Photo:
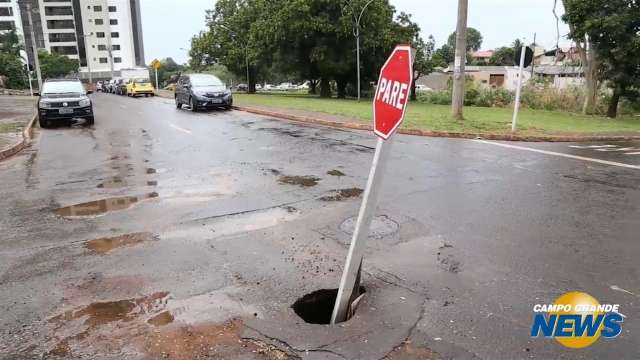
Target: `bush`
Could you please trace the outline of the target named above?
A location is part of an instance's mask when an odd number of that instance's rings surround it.
[[[451,91],[441,90],[443,91],[432,91],[424,93],[417,93],[417,101],[430,104],[443,105],[451,105]]]

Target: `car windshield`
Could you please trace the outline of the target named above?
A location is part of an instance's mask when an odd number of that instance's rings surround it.
[[[134,79],[134,81],[132,82],[140,84],[149,83],[149,79],[137,78],[139,79]]]
[[[196,87],[211,86],[224,86],[224,85],[221,80],[216,77],[212,75],[196,75],[190,77],[190,81],[192,85],[192,86]]]
[[[80,93],[84,93],[84,88],[79,81],[55,81],[53,82],[45,82],[43,86],[42,94],[57,94]]]

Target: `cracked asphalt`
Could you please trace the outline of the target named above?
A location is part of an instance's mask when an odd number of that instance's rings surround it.
[[[39,130],[33,147],[0,164],[0,358],[154,359],[158,358],[327,359],[461,359],[640,358],[640,298],[640,243],[640,156],[633,155],[640,144],[514,144],[540,152],[469,140],[397,136],[362,271],[366,294],[354,318],[338,326],[306,324],[290,306],[307,293],[337,287],[376,141],[371,133],[306,126],[235,111],[199,113],[176,109],[171,100],[95,94],[96,125],[90,129],[79,125]],[[581,350],[566,349],[552,339],[532,339],[529,335],[534,303],[551,303],[566,291],[584,291],[607,303],[619,303],[625,318],[622,335]],[[595,151],[616,148],[622,151]]]

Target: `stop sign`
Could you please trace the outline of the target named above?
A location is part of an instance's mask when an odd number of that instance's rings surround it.
[[[384,139],[388,139],[402,122],[408,101],[413,75],[412,65],[413,67],[412,50],[409,45],[397,45],[381,69],[373,104],[374,120],[374,133]]]

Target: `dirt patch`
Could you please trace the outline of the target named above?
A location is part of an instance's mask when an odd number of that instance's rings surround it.
[[[165,311],[148,320],[147,323],[148,323],[155,326],[161,326],[169,324],[173,322],[174,321],[174,317],[169,311]]]
[[[329,171],[328,170],[327,174],[333,176],[337,176],[339,177],[346,176],[346,174],[336,169],[334,169]]]
[[[174,359],[201,359],[205,358],[224,359],[258,359],[281,360],[288,359],[287,354],[270,345],[252,340],[245,340],[241,338],[242,322],[238,320],[234,320],[221,324],[204,324],[178,327],[174,326],[166,328],[159,332],[153,334],[147,338],[143,346],[146,359],[159,359],[163,358]]]
[[[280,176],[277,181],[282,184],[294,185],[298,185],[304,187],[311,187],[316,185],[320,179],[314,176],[306,175],[308,176]]]
[[[93,201],[60,208],[55,210],[54,213],[59,216],[72,218],[75,217],[80,217],[101,215],[108,212],[127,209],[144,200],[159,197],[158,193],[154,192],[139,196],[116,197]]]
[[[133,246],[144,242],[157,240],[157,236],[153,234],[144,232],[142,233],[137,233],[127,234],[115,237],[94,239],[85,242],[85,248],[89,249],[91,253],[103,255],[117,248]]]
[[[340,201],[355,197],[359,197],[362,194],[363,190],[359,188],[347,188],[349,189],[344,189],[332,190],[330,194],[320,197],[319,200],[324,201]]]
[[[406,342],[400,346],[396,348],[390,353],[385,357],[385,360],[414,360],[418,359],[423,360],[435,360],[439,358],[438,354],[427,348],[420,347],[414,346],[411,342]]]

